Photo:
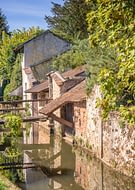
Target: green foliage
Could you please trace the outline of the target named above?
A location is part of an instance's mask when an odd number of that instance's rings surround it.
[[[15,63],[13,67],[13,73],[12,71],[11,76],[10,83],[7,85],[6,86],[4,90],[4,100],[17,99],[20,97],[12,97],[10,96],[10,92],[14,90],[22,84],[22,74],[21,65],[22,55],[20,54],[18,54],[16,58]]]
[[[18,142],[18,136],[19,138],[21,134],[22,120],[21,116],[17,115],[13,115],[9,114],[3,116],[6,121],[4,125],[4,127],[10,129],[10,132],[7,133],[6,131],[3,135],[2,141],[1,139],[1,144],[7,145],[8,146],[5,151],[6,158],[7,157],[11,157],[11,158],[19,156],[22,154],[18,148],[17,146]]]
[[[20,116],[14,115],[4,115],[3,117],[5,118],[6,122],[4,127],[7,128],[11,129],[10,132],[6,133],[8,132],[3,133],[3,137],[0,143],[8,146],[6,148],[3,156],[3,154],[0,154],[0,163],[3,163],[5,159],[9,159],[9,162],[18,162],[18,160],[23,160],[22,153],[22,152],[18,147],[18,137],[20,137],[21,131],[20,131],[22,124],[22,120]],[[22,181],[22,182],[24,181],[24,177],[22,171],[18,169],[13,169],[15,170],[3,170],[2,173],[5,176],[9,179],[14,182]]]
[[[5,184],[1,181],[0,182],[0,190],[7,190],[7,188]]]
[[[6,118],[6,122],[5,126],[6,128],[10,128],[11,130],[11,135],[15,137],[19,135],[20,134],[20,130],[22,125],[22,118],[18,115],[7,115]]]
[[[10,36],[4,32],[2,34],[2,38],[0,50],[0,80],[4,80],[5,79],[10,81],[10,83],[6,88],[4,93],[5,99],[9,99],[9,93],[13,90],[20,86],[22,77],[21,68],[21,55],[16,55],[14,51],[16,47],[17,47],[22,44],[26,41],[41,33],[42,31],[41,29],[32,27],[27,30],[23,29],[23,30],[14,30]]]
[[[11,35],[10,36],[4,32],[2,34],[2,40],[0,50],[0,79],[10,79],[13,70],[13,66],[15,65],[16,56],[14,52],[14,49],[21,44],[33,37],[42,32],[42,30],[38,28],[34,28],[34,27],[27,30],[23,29],[24,30],[17,30],[13,31]]]
[[[71,49],[72,50],[70,50],[65,53],[62,53],[64,54],[57,56],[59,57],[54,58],[53,63],[53,65],[54,69],[61,70],[59,71],[64,71],[65,68],[74,68],[80,65],[86,64],[85,60],[85,56],[89,50],[88,46],[89,48],[88,40],[86,39],[84,40],[79,40],[76,42],[74,44]]]
[[[19,182],[24,182],[24,177],[23,170],[21,169],[17,169],[16,168],[12,169],[4,170],[1,172],[3,176],[4,176],[14,183]],[[23,154],[19,154],[15,151],[12,148],[11,150],[8,148],[7,148],[4,155],[2,154],[0,154],[0,163],[4,163],[6,158],[8,161],[8,162],[14,163],[13,162],[19,163],[17,162],[20,161],[22,162],[23,160]],[[6,184],[9,182],[5,183]]]
[[[86,84],[87,93],[90,93],[94,85],[94,84],[98,82],[97,77],[98,79],[98,74],[99,74],[102,68],[108,68],[112,67],[115,72],[117,70],[116,59],[116,55],[114,50],[112,49],[106,48],[102,48],[96,47],[90,48],[90,45],[88,39],[83,39],[85,40],[81,40],[75,41],[75,42],[70,51],[67,52],[61,55],[54,59],[53,63],[53,67],[58,70],[63,71],[64,71],[65,68],[74,68],[81,65],[86,64],[87,64],[87,67],[86,72],[88,77],[87,80],[87,86]]]
[[[15,145],[13,148],[13,144],[11,147],[7,147],[5,151],[5,156],[8,158],[15,158],[18,159],[18,156],[22,155],[22,153],[20,151],[17,147],[17,144],[15,148]],[[17,142],[16,141],[16,143],[17,143]],[[14,160],[15,160],[16,159],[14,159]]]
[[[87,77],[88,75],[86,89],[88,94],[90,93],[94,85],[94,84],[99,83],[98,77],[100,72],[105,68],[113,68],[114,71],[117,70],[116,60],[116,56],[115,51],[111,50],[113,49],[105,48],[101,48],[97,46],[98,47],[89,48],[89,50],[87,56],[85,58],[88,65],[87,72]]]
[[[135,106],[128,107],[122,106],[121,106],[119,110],[120,110],[121,117],[125,120],[129,122],[128,123],[132,125],[133,124],[135,124]]]
[[[3,93],[4,99],[5,100],[10,100],[11,98],[9,93],[13,90],[12,85],[12,83],[10,83],[6,85],[4,89],[4,95]]]
[[[65,38],[73,40],[76,35],[79,35],[79,39],[83,39],[87,37],[88,37],[86,15],[91,7],[86,5],[85,0],[65,0],[63,5],[58,4],[56,3],[52,3],[52,7],[51,10],[53,16],[45,16],[45,20],[48,24],[49,27],[55,32],[61,36],[65,37]]]
[[[87,3],[93,5],[92,9],[87,16],[89,36],[89,39],[91,47],[110,48],[115,50],[117,56],[116,59],[116,70],[112,67],[107,68],[103,68],[100,74],[99,79],[100,84],[103,95],[103,99],[101,100],[100,104],[103,109],[105,118],[107,117],[109,112],[113,110],[119,110],[122,117],[130,123],[134,123],[134,118],[135,112],[130,110],[135,106],[135,34],[135,5],[134,0],[129,1],[127,0],[112,1],[108,0],[87,0]]]

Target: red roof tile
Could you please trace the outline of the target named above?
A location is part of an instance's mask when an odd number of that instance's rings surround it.
[[[48,85],[48,81],[47,80],[42,83],[37,85],[36,85],[29,89],[24,92],[28,93],[38,93],[42,91],[48,91],[49,89]]]
[[[67,71],[62,74],[62,75],[64,78],[68,77],[72,77],[77,76],[82,73],[85,72],[86,66],[87,65],[83,65],[79,66],[73,69]]]
[[[73,102],[77,102],[83,100],[87,99],[86,98],[85,84],[85,80],[81,82],[73,88],[67,92],[63,94],[63,95],[59,97],[54,100],[53,100],[49,103],[43,108],[40,111],[40,113],[47,115],[48,115],[56,110],[60,107],[68,103]]]

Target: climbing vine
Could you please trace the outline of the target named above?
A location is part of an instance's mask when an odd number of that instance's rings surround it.
[[[90,47],[109,48],[113,48],[116,53],[116,64],[112,67],[106,68],[105,66],[101,71],[99,77],[99,83],[101,87],[101,91],[103,96],[98,105],[102,107],[104,117],[107,117],[110,111],[116,110],[120,112],[121,117],[129,123],[135,124],[135,63],[135,4],[134,0],[129,1],[127,0],[112,1],[108,0],[87,0],[87,3],[93,3],[93,9],[88,13],[87,18],[88,23],[89,37]]]

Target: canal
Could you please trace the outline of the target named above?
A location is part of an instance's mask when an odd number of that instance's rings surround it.
[[[21,151],[21,157],[17,160],[6,160],[6,167],[2,169],[7,173],[11,172],[14,177],[10,178],[23,190],[55,190],[53,189],[62,190],[135,190],[135,183],[132,179],[112,170],[104,164],[99,160],[89,153],[80,149],[76,149],[71,146],[65,139],[61,140],[49,135],[49,132],[42,127],[37,126],[31,128],[29,136],[24,134],[23,141],[19,141],[17,145]],[[14,167],[15,162],[18,167]],[[5,155],[3,151],[1,156]],[[9,168],[9,163],[11,163]],[[19,142],[23,142],[22,144]],[[14,179],[17,178],[17,180]]]

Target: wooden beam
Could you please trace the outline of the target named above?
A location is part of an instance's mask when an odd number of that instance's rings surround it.
[[[26,108],[20,107],[16,107],[12,108],[2,108],[1,107],[0,112],[5,111],[9,112],[7,111],[13,111],[26,110]]]
[[[62,118],[60,118],[54,114],[52,113],[48,115],[51,117],[56,121],[69,127],[73,128],[74,125],[72,125],[74,124]]]
[[[49,100],[53,100],[48,98],[47,98],[45,99],[33,99],[23,100],[19,100],[5,101],[0,101],[0,104],[14,104],[26,102],[37,102],[44,101],[48,102]]]
[[[30,122],[34,121],[32,122],[37,121],[46,121],[47,120],[47,116],[29,116],[31,117],[27,117],[23,118],[23,122],[29,122],[32,121]]]

